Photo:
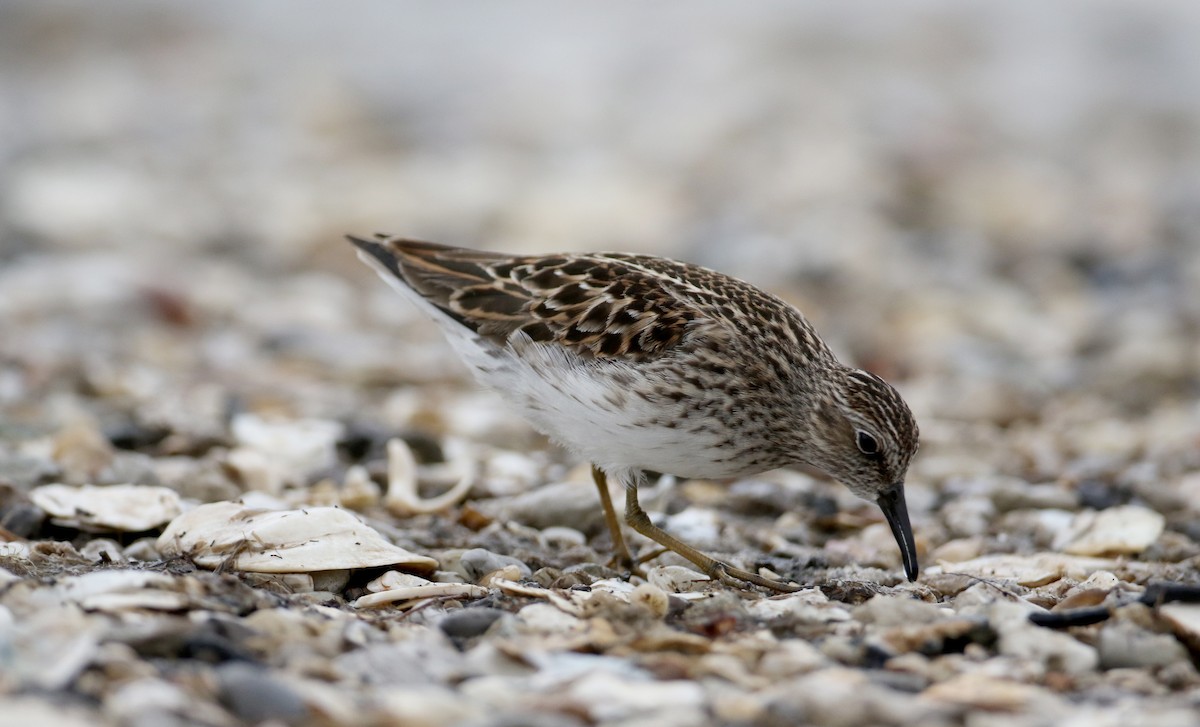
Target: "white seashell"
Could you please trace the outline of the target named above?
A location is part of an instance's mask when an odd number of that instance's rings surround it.
[[[683,593],[696,591],[702,584],[712,580],[707,576],[691,568],[675,565],[653,567],[647,571],[647,580],[652,584],[669,593]]]
[[[657,618],[662,618],[666,616],[669,610],[670,598],[667,593],[655,585],[648,583],[643,583],[635,588],[630,595],[630,602],[641,606]]]
[[[95,570],[81,575],[62,578],[50,589],[38,590],[29,595],[29,602],[33,607],[43,610],[53,609],[65,603],[76,603],[86,609],[106,610],[105,605],[122,602],[112,610],[141,607],[131,602],[140,598],[160,604],[164,603],[157,594],[166,593],[172,600],[178,595],[172,591],[179,584],[176,579],[164,573],[132,569],[114,569]],[[172,605],[164,610],[177,610],[182,606]]]
[[[590,591],[583,591],[575,592],[584,595],[589,595],[596,592],[606,592],[622,598],[627,601],[630,601],[633,593],[637,588],[629,581],[613,578],[597,580],[591,584]]]
[[[186,594],[173,591],[153,589],[145,589],[127,593],[107,593],[97,594],[83,598],[79,602],[80,607],[87,611],[101,611],[111,613],[119,613],[137,609],[157,611],[182,611],[188,608],[190,601]]]
[[[247,412],[234,417],[231,426],[232,433],[240,448],[230,453],[230,463],[254,466],[261,463],[252,463],[250,457],[239,450],[245,449],[259,453],[266,458],[270,473],[276,476],[284,483],[303,483],[310,475],[332,467],[337,462],[336,443],[344,434],[344,426],[336,421],[316,419],[269,419]],[[255,468],[255,476],[267,476]],[[268,480],[257,485],[273,484]]]
[[[1054,582],[1068,576],[1081,581],[1097,570],[1111,570],[1118,566],[1117,561],[1051,553],[1040,553],[1028,556],[1006,554],[985,556],[964,562],[934,565],[926,570],[926,575],[966,575],[974,578],[1011,580],[1022,586],[1035,587]]]
[[[382,592],[391,589],[403,588],[430,584],[430,580],[399,571],[391,570],[371,581],[365,586],[368,591],[374,593]]]
[[[645,724],[703,724],[705,720],[702,711],[706,699],[704,690],[699,683],[692,681],[659,681],[643,678],[631,678],[603,669],[596,669],[579,678],[566,687],[565,693],[584,708],[591,719],[597,722],[612,723],[636,717]]]
[[[183,714],[192,706],[189,694],[179,686],[154,678],[144,677],[120,685],[106,696],[103,706],[106,714],[122,723],[136,722],[138,718],[154,711],[174,711]]]
[[[368,594],[361,597],[352,604],[355,608],[364,608],[375,607],[402,602],[438,597],[467,598],[480,598],[489,594],[489,589],[477,585],[461,583],[434,583],[426,581],[424,584],[405,586]]]
[[[418,478],[417,463],[411,449],[401,438],[390,439],[387,445],[388,463],[388,487],[383,502],[390,512],[397,515],[406,515],[436,512],[450,507],[462,500],[470,490],[475,480],[475,471],[468,471],[448,490],[437,496],[426,499],[421,498],[418,491]]]
[[[0,542],[0,557],[25,559],[29,558],[31,551],[29,542],[23,541],[15,541],[11,542]]]
[[[372,607],[402,601],[433,597],[464,597],[477,598],[488,594],[488,588],[462,583],[435,583],[415,575],[392,570],[385,573],[367,584],[366,588],[370,593],[354,602],[355,607]]]
[[[550,603],[537,602],[524,606],[517,612],[516,617],[517,622],[533,629],[540,633],[551,634],[580,633],[586,630],[587,622],[574,614]]]
[[[823,592],[815,588],[752,601],[746,604],[746,611],[759,619],[770,621],[787,616],[803,623],[826,623],[851,620],[851,612],[839,603],[830,602]]]
[[[1144,507],[1126,505],[1099,511],[1085,511],[1077,514],[1069,526],[1054,543],[1055,548],[1069,554],[1091,556],[1133,554],[1140,553],[1160,537],[1165,527],[1165,518],[1159,513]]]
[[[61,524],[88,530],[96,529],[129,532],[139,532],[156,528],[180,515],[183,508],[178,494],[173,490],[162,487],[129,484],[99,487],[90,485],[79,487],[60,484],[53,484],[36,488],[29,493],[32,502]]]
[[[172,521],[157,542],[158,550],[165,555],[187,555],[204,568],[231,567],[238,570],[267,573],[293,573],[398,565],[429,572],[438,566],[434,559],[413,553],[388,542],[376,531],[345,510],[329,507],[279,511],[253,510],[233,501],[201,505]]]

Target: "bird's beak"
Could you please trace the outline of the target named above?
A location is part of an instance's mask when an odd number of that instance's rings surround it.
[[[919,571],[915,543],[904,494],[904,483],[900,482],[892,486],[878,497],[876,501],[883,513],[899,546],[906,575],[909,581],[916,581]]]

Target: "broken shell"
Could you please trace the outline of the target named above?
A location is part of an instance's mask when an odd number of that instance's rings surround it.
[[[975,578],[1009,580],[1023,586],[1036,587],[1057,581],[1066,576],[1082,580],[1096,570],[1111,570],[1118,564],[1111,560],[1047,553],[1028,556],[1012,555],[1007,554],[986,556],[958,563],[936,565],[927,569],[926,575],[930,577],[942,575],[963,575]]]
[[[376,505],[381,497],[381,489],[370,477],[366,469],[360,465],[355,465],[347,469],[342,486],[338,493],[340,505],[345,508],[357,511],[364,511]]]
[[[678,594],[696,591],[700,584],[711,581],[709,577],[693,569],[677,565],[656,566],[647,571],[647,580],[655,586],[668,593]]]
[[[238,570],[268,573],[291,573],[399,565],[419,571],[431,571],[438,566],[434,559],[413,553],[388,542],[376,531],[345,510],[327,507],[279,511],[254,510],[233,501],[201,505],[172,521],[157,541],[158,550],[165,555],[187,555],[198,565],[205,568],[230,567]]]
[[[1172,603],[1161,606],[1157,611],[1161,616],[1171,627],[1177,637],[1195,651],[1200,651],[1200,604],[1180,603]]]
[[[976,672],[963,674],[933,685],[924,691],[921,696],[925,699],[976,708],[983,710],[1011,712],[1021,710],[1040,699],[1049,699],[1049,694],[1040,688],[1003,679]]]
[[[746,604],[747,612],[759,619],[770,621],[787,617],[799,623],[824,623],[850,620],[851,612],[840,603],[832,602],[820,589],[812,588],[796,592],[750,602]]]
[[[1140,553],[1160,537],[1165,527],[1165,518],[1159,513],[1144,507],[1130,505],[1114,507],[1099,511],[1086,511],[1077,514],[1066,531],[1055,541],[1054,547],[1069,554],[1092,556],[1131,554]]]
[[[388,487],[384,499],[384,505],[395,515],[408,515],[440,511],[452,506],[462,500],[470,490],[475,480],[474,466],[470,467],[450,489],[432,498],[421,499],[418,490],[418,474],[417,463],[411,449],[402,439],[395,438],[388,441],[387,447],[388,461]]]
[[[60,484],[53,484],[35,488],[30,494],[31,500],[60,524],[84,530],[139,532],[154,529],[179,516],[182,511],[182,503],[176,491],[167,488],[132,484],[105,486],[86,485],[79,487]]]
[[[354,601],[353,606],[357,608],[368,608],[438,597],[471,598],[480,598],[489,594],[489,589],[471,584],[459,583],[434,583],[419,577],[394,571],[390,571],[369,583],[367,589],[371,592]]]
[[[667,616],[670,604],[670,596],[660,588],[653,584],[643,583],[635,588],[630,595],[630,602],[642,606],[658,619]]]

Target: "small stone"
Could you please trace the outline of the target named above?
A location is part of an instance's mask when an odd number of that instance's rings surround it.
[[[1101,669],[1128,668],[1153,668],[1165,666],[1189,658],[1186,649],[1171,634],[1156,634],[1126,620],[1120,620],[1106,623],[1100,632],[1097,645]]]
[[[984,539],[976,537],[962,538],[948,541],[935,548],[930,554],[930,560],[935,563],[954,563],[968,561],[976,558],[984,553]]]
[[[1099,661],[1096,649],[1077,640],[1068,634],[1049,630],[1032,624],[1028,619],[1029,610],[1025,607],[1007,602],[995,602],[988,610],[989,623],[998,634],[997,650],[1000,654],[1011,656],[1037,664],[1047,671],[1059,671],[1075,675],[1082,674],[1095,669]]]
[[[459,558],[457,569],[471,582],[478,582],[484,576],[509,566],[515,566],[523,578],[532,576],[532,570],[523,562],[519,559],[511,556],[494,553],[481,548],[475,548],[463,552]]]
[[[11,486],[19,490],[26,490],[38,484],[60,476],[62,471],[51,459],[20,454],[0,452],[0,485]]]
[[[300,696],[276,679],[264,668],[235,662],[218,667],[217,671],[221,702],[238,718],[252,724],[275,720],[288,724],[301,724],[308,718],[308,710]]]
[[[852,614],[858,621],[883,627],[905,626],[934,623],[953,615],[950,611],[934,604],[916,600],[912,598],[881,595],[876,595],[864,603],[854,608]]]
[[[121,547],[116,541],[105,538],[96,538],[86,543],[80,550],[80,554],[89,559],[99,563],[109,564],[114,563],[118,564],[126,562],[126,556]]]
[[[988,532],[990,523],[995,520],[996,508],[990,498],[982,496],[955,498],[942,507],[941,515],[953,535],[957,537],[968,537],[981,536]]]
[[[882,633],[876,643],[888,654],[896,655],[914,652],[932,656],[944,653],[961,652],[968,643],[982,643],[986,645],[995,639],[995,635],[985,621],[980,619],[951,618],[934,623],[895,626]]]
[[[1096,588],[1088,588],[1084,589],[1075,589],[1067,596],[1054,605],[1052,611],[1059,612],[1079,608],[1087,608],[1097,606],[1104,602],[1110,590]]]
[[[459,609],[449,614],[438,623],[439,628],[449,637],[457,639],[469,639],[483,634],[499,619],[508,614],[500,609],[485,607]]]
[[[604,526],[603,514],[595,488],[584,483],[565,482],[553,483],[511,496],[477,502],[477,508],[488,517],[501,521],[514,521],[539,529],[555,526],[565,526],[589,534],[598,533]]]
[[[1049,698],[1049,693],[1037,687],[972,671],[932,685],[921,694],[925,699],[991,711],[1016,712],[1025,710],[1038,701]]]

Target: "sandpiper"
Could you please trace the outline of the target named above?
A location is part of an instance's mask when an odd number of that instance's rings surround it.
[[[434,318],[480,382],[497,391],[537,429],[589,461],[618,556],[633,565],[607,486],[609,476],[626,486],[625,520],[633,529],[697,565],[708,576],[727,583],[745,582],[783,592],[799,588],[709,557],[654,525],[638,503],[637,488],[647,470],[694,478],[734,478],[792,465],[808,465],[824,471],[880,507],[898,544],[908,580],[918,577],[917,554],[904,495],[904,477],[918,445],[918,428],[908,406],[893,387],[874,374],[841,364],[802,314],[786,302],[747,283],[706,268],[647,255],[604,253],[527,256],[479,251],[380,235],[373,240],[348,237],[384,279]]]

